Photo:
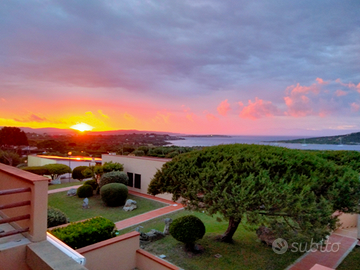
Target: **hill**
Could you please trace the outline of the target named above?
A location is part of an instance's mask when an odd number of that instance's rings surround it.
[[[343,135],[329,136],[320,137],[306,138],[297,139],[293,140],[289,140],[277,141],[278,142],[289,143],[293,143],[320,144],[336,144],[341,145],[339,144],[350,145],[356,145],[360,144],[360,132],[355,132],[357,133],[352,133]]]

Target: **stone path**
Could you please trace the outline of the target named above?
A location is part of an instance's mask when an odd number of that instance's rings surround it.
[[[311,251],[305,254],[296,261],[293,265],[289,266],[286,270],[318,270],[322,269],[331,270],[336,269],[344,259],[352,250],[358,242],[357,238],[353,238],[335,233],[334,233],[329,237],[328,244],[324,250],[317,250],[313,252]]]
[[[117,222],[115,222],[117,229],[122,229],[136,225],[148,220],[154,219],[161,216],[183,209],[183,206],[172,201],[145,194],[129,190],[129,193],[136,196],[142,197],[160,202],[167,204],[167,206],[158,209],[142,214]],[[78,186],[73,186],[62,188],[47,191],[49,195],[54,193],[61,192],[69,190],[73,188],[77,189],[80,185],[76,185]]]

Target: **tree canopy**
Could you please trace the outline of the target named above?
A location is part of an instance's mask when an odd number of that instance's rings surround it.
[[[48,172],[52,179],[53,180],[57,178],[59,176],[66,173],[71,173],[71,168],[68,166],[64,164],[49,164],[42,166],[49,171]]]
[[[5,145],[9,146],[28,145],[28,140],[26,136],[25,132],[16,127],[3,127],[0,131],[0,146],[4,146]]]
[[[40,166],[32,166],[20,168],[26,171],[32,172],[32,173],[40,175],[50,175],[52,180],[56,179],[59,176],[66,173],[71,173],[71,169],[69,166],[62,164],[46,164],[48,165]]]
[[[180,198],[187,209],[203,211],[210,215],[218,213],[230,222],[228,228],[221,237],[221,241],[232,242],[232,237],[241,221],[244,217],[249,224],[265,225],[270,227],[280,236],[288,240],[307,241],[311,238],[319,241],[336,227],[336,218],[332,215],[336,209],[345,212],[357,212],[360,192],[359,174],[349,167],[336,165],[333,161],[326,160],[313,154],[285,148],[261,145],[247,145],[237,144],[210,147],[176,156],[172,161],[165,163],[161,169],[157,171],[148,188],[148,193],[154,195],[167,192],[172,193],[174,202]]]

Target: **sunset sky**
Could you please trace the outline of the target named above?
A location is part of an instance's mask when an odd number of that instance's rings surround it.
[[[12,0],[0,2],[0,126],[68,128],[76,124],[85,123],[94,127],[93,131],[130,129],[198,134],[277,135],[324,135],[343,134],[360,130],[360,0],[328,0],[311,1],[267,0],[248,1],[208,0],[128,1],[102,0]]]

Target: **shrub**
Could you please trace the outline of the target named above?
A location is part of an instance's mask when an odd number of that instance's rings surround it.
[[[106,185],[105,185],[100,189],[100,193],[102,201],[108,206],[117,206],[124,205],[126,201],[128,194],[128,189],[124,184],[116,183],[111,183]]]
[[[99,184],[100,189],[105,185],[111,183],[121,183],[125,185],[129,184],[128,183],[128,177],[126,173],[121,171],[114,171],[106,173],[105,173],[101,176]]]
[[[89,180],[85,181],[83,185],[89,185],[91,186],[93,190],[96,190],[98,186],[98,184],[96,180]]]
[[[77,190],[77,196],[80,198],[84,198],[93,196],[93,189],[91,185],[84,185],[80,186]]]
[[[188,246],[193,246],[195,242],[203,237],[205,233],[205,227],[203,222],[198,218],[192,215],[187,215],[174,220],[171,224],[169,230],[170,234],[177,240],[184,243]]]
[[[169,152],[166,156],[166,158],[173,158],[178,155],[179,155],[179,152],[177,151],[171,151],[173,152]]]
[[[97,217],[89,219],[83,222],[72,223],[65,227],[61,228],[57,228],[49,232],[74,249],[80,248],[89,245],[102,241],[106,240],[115,236],[114,233],[115,224],[111,221],[105,218],[101,217]]]
[[[71,173],[71,168],[68,166],[64,164],[49,164],[42,166],[47,169],[49,173],[53,180],[57,178],[59,176],[66,173]]]
[[[21,169],[38,175],[44,175],[49,174],[49,171],[45,168],[42,166],[31,166],[29,167],[22,167]]]
[[[82,172],[88,168],[88,166],[79,166],[75,168],[74,167],[72,174],[72,178],[75,179],[82,181],[85,177],[85,176]]]
[[[64,213],[60,210],[52,207],[48,207],[47,214],[47,226],[48,228],[57,226],[68,223],[69,221],[69,220],[65,213]]]
[[[124,167],[122,166],[124,165],[116,162],[109,161],[111,162],[105,162],[103,166],[101,167],[103,167],[103,171],[104,173],[108,172],[117,171],[123,171]]]
[[[142,150],[136,150],[132,153],[136,156],[145,156],[145,152]]]

